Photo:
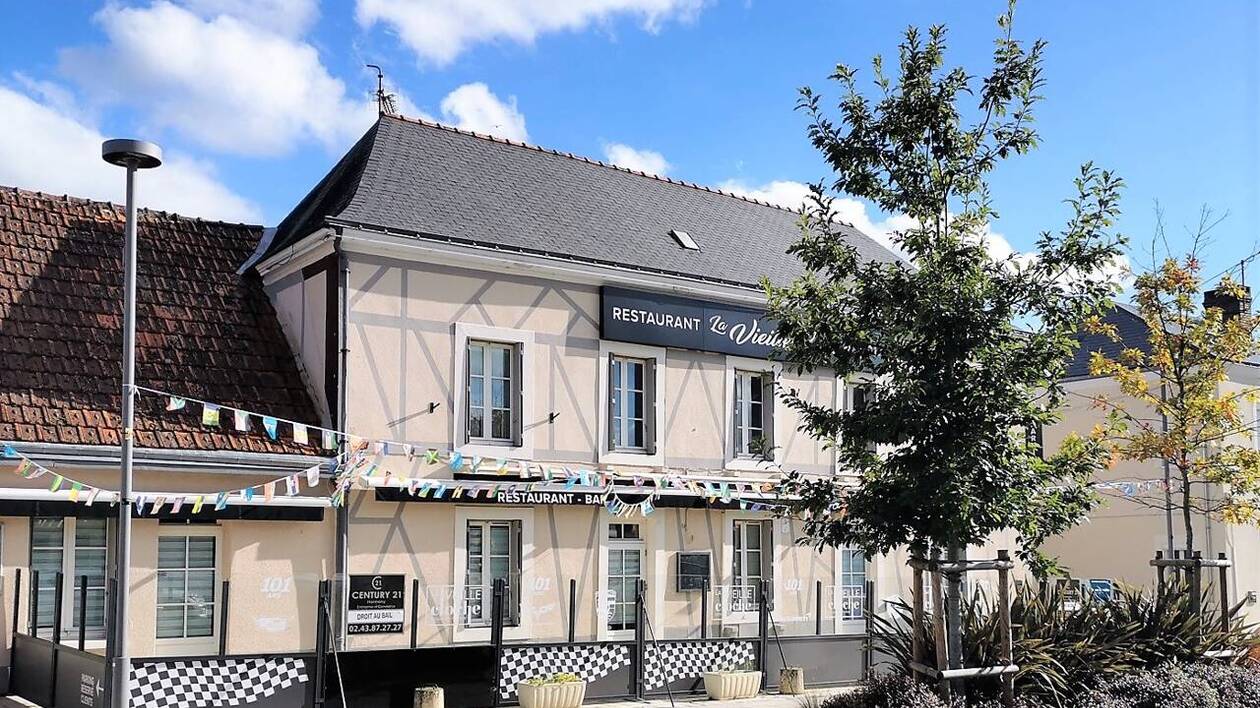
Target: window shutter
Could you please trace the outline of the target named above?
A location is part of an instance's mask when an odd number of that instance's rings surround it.
[[[462,430],[462,441],[465,445],[470,442],[471,399],[470,392],[471,370],[471,342],[465,341],[465,378],[459,385],[463,386],[464,393],[463,397],[464,407],[464,411],[456,411],[456,416],[463,415],[462,422],[457,420],[456,423]]]
[[[645,398],[644,415],[644,441],[646,453],[650,455],[655,455],[657,450],[656,410],[658,392],[657,388],[656,359],[647,359],[644,363],[644,394]]]
[[[761,525],[761,546],[762,550],[761,557],[762,562],[761,575],[767,582],[767,595],[773,608],[774,592],[774,564],[775,548],[773,530],[773,520],[762,520]]]
[[[608,392],[606,404],[607,432],[607,450],[612,451],[616,450],[615,439],[615,429],[619,422],[615,416],[615,411],[613,403],[616,389],[618,383],[615,377],[615,369],[616,357],[609,354],[606,374],[608,382],[607,386]]]
[[[512,364],[513,368],[512,429],[512,446],[519,447],[523,445],[523,399],[526,394],[524,390],[525,352],[524,344],[519,342],[512,345],[514,354]]]
[[[775,398],[776,388],[774,374],[766,371],[761,377],[762,387],[762,408],[763,446],[763,454],[768,454],[773,457],[773,448],[776,443],[774,436],[774,424]]]

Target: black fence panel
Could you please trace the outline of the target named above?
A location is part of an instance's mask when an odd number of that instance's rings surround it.
[[[784,665],[784,657],[789,666],[804,668],[805,682],[808,687],[834,686],[857,682],[862,678],[863,666],[864,635],[823,636],[782,637],[777,648],[772,641],[765,660],[767,684],[772,687],[778,686],[779,671]]]
[[[52,705],[55,658],[55,645],[51,642],[26,635],[15,633],[13,647],[11,681],[10,689],[12,693],[41,706],[48,706]]]
[[[473,645],[409,649],[365,650],[338,653],[335,658],[330,654],[326,657],[327,677],[326,706],[342,708],[339,681],[342,685],[349,708],[412,708],[415,688],[428,685],[438,685],[444,689],[446,705],[464,708],[484,708],[493,702],[494,669],[493,648],[487,645]]]

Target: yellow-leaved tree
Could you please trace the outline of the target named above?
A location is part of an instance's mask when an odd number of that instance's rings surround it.
[[[1233,376],[1258,350],[1256,332],[1258,319],[1251,312],[1244,288],[1226,276],[1214,289],[1214,299],[1225,307],[1204,306],[1199,248],[1202,240],[1197,238],[1189,254],[1181,258],[1169,257],[1135,278],[1135,304],[1147,330],[1145,347],[1128,346],[1112,357],[1098,351],[1091,353],[1090,374],[1110,377],[1117,381],[1121,396],[1096,395],[1093,404],[1107,411],[1113,455],[1117,459],[1166,462],[1171,482],[1168,495],[1157,502],[1139,497],[1135,501],[1180,515],[1187,557],[1195,551],[1194,515],[1236,523],[1260,523],[1260,452],[1256,448],[1253,415],[1258,390]],[[1116,326],[1099,317],[1092,317],[1086,329],[1121,342]]]

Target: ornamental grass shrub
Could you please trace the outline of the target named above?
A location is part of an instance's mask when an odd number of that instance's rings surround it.
[[[1254,708],[1260,705],[1260,669],[1250,664],[1203,663],[1189,664],[1172,662],[1150,669],[1140,669],[1100,678],[1082,687],[1071,696],[1057,700],[1033,694],[1017,695],[1016,708]],[[971,702],[956,698],[948,704],[939,697],[931,684],[919,683],[899,674],[883,674],[864,681],[855,691],[830,697],[819,702],[817,708],[1001,708],[998,699],[975,691],[970,692]]]
[[[1019,695],[1039,698],[1045,705],[1064,706],[1085,686],[1104,685],[1109,678],[1131,675],[1135,671],[1159,667],[1170,662],[1193,665],[1211,651],[1232,650],[1244,656],[1259,644],[1254,628],[1239,621],[1241,606],[1225,610],[1231,618],[1231,630],[1223,630],[1212,589],[1203,593],[1201,617],[1192,612],[1189,590],[1181,586],[1161,594],[1120,586],[1108,602],[1082,597],[1076,610],[1065,611],[1061,593],[1041,594],[1027,587],[1014,594],[1011,611],[1014,661],[1020,668],[1015,680]],[[963,603],[964,666],[974,667],[997,665],[1000,645],[999,618],[995,600],[979,591]],[[911,647],[911,607],[899,601],[888,616],[873,618],[875,649],[903,675],[910,675]],[[992,697],[999,686],[996,678],[968,682],[969,690],[977,696]],[[925,663],[935,665],[932,618],[929,612],[926,618]],[[1200,674],[1191,672],[1187,681]]]

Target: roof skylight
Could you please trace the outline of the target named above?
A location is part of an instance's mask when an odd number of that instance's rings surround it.
[[[694,240],[687,232],[675,229],[671,229],[669,233],[682,248],[690,250],[700,250],[698,245]]]

